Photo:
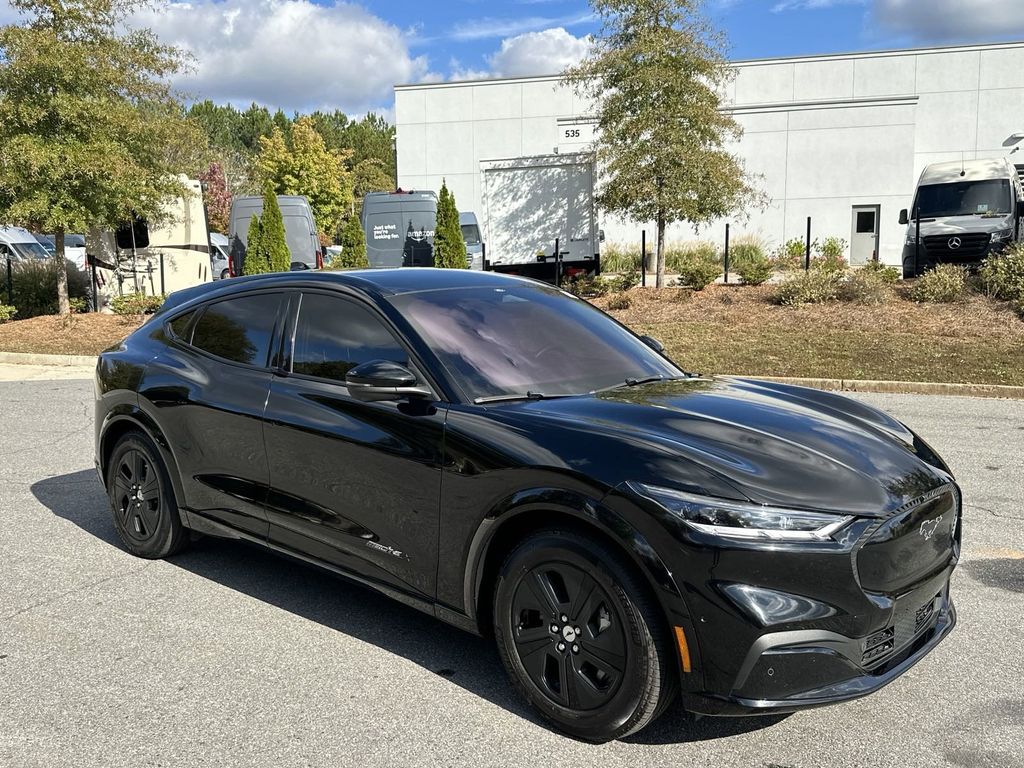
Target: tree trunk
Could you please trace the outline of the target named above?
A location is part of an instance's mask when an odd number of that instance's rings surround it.
[[[55,244],[55,257],[57,278],[58,311],[61,316],[69,316],[71,312],[68,291],[68,284],[65,253],[65,230],[61,227],[57,227],[54,234]]]
[[[665,236],[666,222],[664,212],[659,210],[657,216],[657,246],[656,269],[656,288],[663,288],[665,281]]]

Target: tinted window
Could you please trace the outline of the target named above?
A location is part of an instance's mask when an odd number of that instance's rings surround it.
[[[378,317],[369,310],[351,301],[320,294],[303,294],[296,329],[292,371],[297,373],[340,381],[344,381],[346,373],[355,366],[373,360],[388,360],[405,365],[409,363],[407,354]]]
[[[1010,183],[1008,179],[989,179],[991,180],[970,181],[920,186],[916,202],[922,218],[945,216],[1009,213],[1011,204]]]
[[[476,224],[464,224],[460,226],[465,244],[468,245],[479,245],[481,241],[479,229]]]
[[[579,394],[619,384],[630,378],[682,376],[683,372],[659,355],[633,334],[584,301],[576,300],[551,287],[509,284],[507,288],[471,288],[415,293],[392,299],[473,398],[534,391],[546,394]]]
[[[190,343],[189,325],[195,313],[194,311],[183,314],[170,322],[169,325],[172,332],[175,337],[187,343]]]
[[[868,212],[858,212],[856,220],[856,233],[875,233],[875,213],[873,210]]]
[[[209,305],[198,320],[192,332],[192,345],[226,360],[262,366],[266,364],[275,324],[281,294],[261,294],[226,300]]]

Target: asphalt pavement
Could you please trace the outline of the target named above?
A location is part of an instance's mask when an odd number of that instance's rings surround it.
[[[627,740],[594,747],[551,731],[514,695],[491,644],[334,577],[236,543],[206,539],[170,561],[147,562],[128,555],[116,540],[103,490],[93,469],[92,382],[82,379],[7,381],[0,377],[0,766],[457,766],[705,766],[717,768],[921,767],[1008,768],[1024,765],[1024,402],[909,395],[856,395],[912,425],[948,460],[965,491],[964,555],[953,586],[961,621],[953,635],[904,677],[867,699],[784,717],[695,720],[676,706],[652,726]]]

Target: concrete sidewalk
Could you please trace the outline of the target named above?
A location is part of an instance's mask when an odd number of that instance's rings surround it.
[[[69,365],[41,365],[19,364],[6,364],[0,363],[0,381],[26,381],[91,379],[95,372],[95,366]]]

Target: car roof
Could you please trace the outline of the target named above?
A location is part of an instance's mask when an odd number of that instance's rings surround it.
[[[38,244],[36,238],[26,229],[19,227],[8,226],[6,227],[0,227],[0,241],[11,243],[31,243]]]
[[[922,173],[919,184],[929,184],[1011,178],[1015,172],[1015,167],[1004,157],[996,158],[961,161],[952,161],[932,164],[926,167]]]
[[[481,287],[500,287],[518,283],[535,283],[523,278],[475,270],[420,268],[395,268],[336,271],[306,271],[284,272],[242,277],[202,284],[174,292],[170,295],[158,314],[163,314],[187,303],[212,298],[223,298],[254,288],[302,288],[336,286],[346,287],[377,296],[392,296],[420,292],[451,289]]]

